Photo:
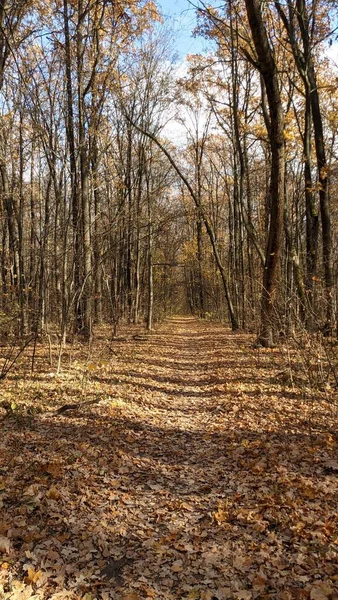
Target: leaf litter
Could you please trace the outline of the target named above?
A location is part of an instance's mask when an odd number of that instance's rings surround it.
[[[0,415],[0,600],[50,599],[99,600],[183,599],[188,600],[264,599],[338,600],[337,415],[334,392],[309,396],[279,376],[284,367],[282,349],[256,350],[249,335],[233,333],[219,325],[188,318],[176,318],[166,322],[154,334],[123,338],[117,345],[99,336],[92,346],[90,360],[81,346],[72,350],[72,359],[59,377],[54,376],[40,349],[39,372],[30,374],[24,362],[1,383],[2,401],[12,407]]]

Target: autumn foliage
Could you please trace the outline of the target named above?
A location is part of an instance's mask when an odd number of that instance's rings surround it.
[[[113,345],[101,334],[87,357],[81,346],[73,347],[70,365],[56,378],[41,347],[39,351],[39,373],[31,375],[23,358],[16,374],[7,377],[2,388],[0,517],[0,593],[3,600],[31,598],[68,599],[193,599],[210,600],[271,598],[324,600],[337,598],[337,414],[332,395],[324,389],[313,395],[308,383],[291,381],[286,365],[298,360],[296,353],[286,360],[287,348],[254,350],[252,337],[188,318],[175,318],[149,337],[129,330]]]

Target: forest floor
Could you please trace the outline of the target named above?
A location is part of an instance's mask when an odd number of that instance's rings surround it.
[[[35,373],[30,372],[27,355],[0,383],[0,599],[147,600],[306,599],[338,599],[338,395],[332,384],[315,391],[308,386],[300,368],[296,376],[290,368],[294,356],[284,349],[255,349],[253,336],[233,333],[217,324],[182,317],[169,320],[150,335],[127,335],[112,342],[100,335],[89,349],[80,345],[68,348],[62,372],[57,376],[48,362],[46,347],[38,348]]]

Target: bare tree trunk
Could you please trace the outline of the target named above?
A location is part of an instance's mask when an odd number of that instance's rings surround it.
[[[324,137],[323,124],[319,100],[318,88],[313,64],[311,59],[308,70],[309,81],[311,88],[311,102],[317,162],[319,189],[320,208],[322,229],[323,259],[325,283],[326,305],[326,321],[324,329],[326,333],[332,335],[334,315],[333,304],[333,281],[332,248],[331,221],[328,193],[328,167],[324,142]]]
[[[139,321],[140,302],[141,294],[141,283],[140,279],[141,261],[141,240],[140,221],[141,203],[143,182],[144,168],[145,163],[144,156],[144,147],[142,143],[139,149],[139,160],[137,197],[136,200],[136,224],[135,259],[135,267],[134,286],[135,290],[134,313],[133,320],[136,325]]]
[[[79,299],[79,309],[81,313],[81,318],[82,324],[81,333],[87,338],[91,336],[92,320],[91,310],[92,300],[92,276],[91,253],[91,228],[90,209],[89,186],[89,168],[88,145],[85,128],[85,98],[86,92],[84,86],[84,51],[85,51],[83,39],[84,35],[84,26],[85,10],[83,4],[83,0],[78,0],[77,46],[77,74],[78,96],[78,124],[80,175],[81,215],[80,222],[82,259],[81,262],[81,279],[80,283],[81,287]]]
[[[199,308],[199,316],[203,318],[205,315],[205,305],[204,292],[203,269],[203,250],[202,221],[200,216],[198,213],[196,225],[197,235],[197,252],[198,274],[198,286]]]
[[[78,187],[78,177],[75,146],[74,117],[74,102],[72,72],[72,57],[71,42],[69,26],[70,19],[69,15],[68,0],[63,0],[64,20],[65,52],[65,62],[66,80],[67,96],[66,119],[66,127],[67,139],[69,150],[69,160],[71,184],[70,194],[71,198],[72,223],[73,229],[74,262],[73,273],[75,294],[79,296],[80,290],[80,237],[79,232],[80,220]],[[78,330],[82,328],[81,316],[78,309],[78,303],[75,301],[75,313],[76,329]]]
[[[24,194],[23,190],[24,182],[24,159],[23,126],[23,120],[22,107],[20,111],[19,134],[19,203],[17,220],[18,222],[18,242],[19,264],[19,292],[20,314],[20,333],[22,338],[27,330],[28,321],[27,302],[27,292],[26,273],[24,255],[24,237],[23,233],[24,225]]]
[[[324,139],[323,123],[318,88],[310,38],[309,23],[305,0],[297,0],[297,17],[302,39],[305,54],[306,72],[306,76],[310,90],[310,98],[314,131],[318,175],[320,207],[322,227],[323,257],[326,299],[326,321],[325,328],[326,332],[332,334],[333,322],[333,277],[332,254],[331,223],[331,219],[328,195],[328,167]]]
[[[310,101],[311,91],[306,83],[305,87],[306,91],[305,122],[303,142],[304,156],[304,167],[306,214],[306,290],[307,297],[306,310],[306,319],[308,329],[312,330],[314,326],[314,280],[316,275],[317,265],[318,241],[319,219],[315,204],[315,199],[313,190],[312,173],[311,146],[311,99]]]
[[[148,220],[148,295],[147,318],[147,328],[150,332],[153,327],[153,314],[154,296],[153,273],[153,225],[152,221],[153,217],[152,210],[152,202],[151,191],[149,183],[150,183],[147,176],[147,198]]]
[[[10,266],[11,284],[15,294],[14,302],[19,301],[20,295],[20,266],[19,243],[18,221],[16,216],[17,210],[15,206],[15,201],[8,177],[7,166],[5,160],[1,158],[5,155],[4,140],[1,138],[0,161],[0,178],[3,201],[7,219],[8,233],[8,242],[11,265]]]
[[[324,328],[327,333],[332,333],[334,315],[333,296],[332,236],[331,231],[331,219],[328,194],[328,166],[324,141],[323,122],[314,61],[313,56],[313,35],[316,30],[315,7],[311,15],[312,22],[311,24],[305,0],[296,0],[295,7],[291,0],[287,1],[288,17],[279,1],[275,0],[275,5],[282,20],[287,33],[299,74],[303,81],[306,93],[306,102],[307,116],[311,107],[317,164],[320,208],[322,228],[323,257],[326,303],[326,323]],[[318,225],[313,202],[308,196],[307,201],[308,234],[313,236],[310,245],[310,257],[308,254],[308,265],[310,269],[315,268],[316,256],[316,238],[318,231]],[[306,157],[305,169],[307,178],[311,179],[309,169],[309,153]],[[302,44],[302,48],[298,40],[298,30],[299,28]],[[309,138],[305,136],[304,143],[309,145]]]
[[[263,21],[261,0],[245,0],[246,7],[249,23],[258,60],[258,66],[264,82],[267,96],[269,111],[269,136],[271,151],[271,166],[269,195],[270,207],[270,221],[263,279],[263,286],[261,304],[261,325],[259,340],[261,344],[268,347],[274,345],[274,327],[276,290],[278,282],[278,263],[281,246],[283,227],[284,197],[285,159],[284,140],[284,117],[280,92],[278,70]]]

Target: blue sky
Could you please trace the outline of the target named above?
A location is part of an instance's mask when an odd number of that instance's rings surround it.
[[[206,48],[207,42],[201,38],[195,38],[191,35],[196,25],[195,10],[188,0],[157,0],[157,2],[163,15],[165,22],[172,26],[175,31],[175,39],[174,46],[181,60],[188,54],[200,53]]]
[[[195,9],[192,5],[198,5],[198,0],[191,0],[192,4],[187,0],[156,0],[156,2],[162,12],[165,22],[172,26],[175,31],[174,46],[178,54],[179,61],[183,61],[186,54],[205,53],[208,51],[208,42],[204,39],[200,37],[194,38],[192,33],[196,25]],[[338,57],[338,43],[334,43],[326,52],[337,65]]]

